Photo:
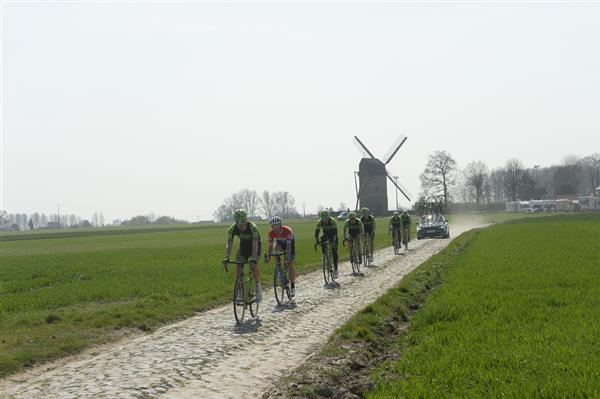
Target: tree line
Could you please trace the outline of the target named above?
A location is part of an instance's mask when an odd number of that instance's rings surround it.
[[[566,155],[559,164],[543,167],[536,165],[527,168],[522,161],[516,158],[508,159],[503,167],[491,169],[482,161],[474,161],[461,169],[451,155],[445,151],[437,151],[430,155],[424,171],[420,176],[422,191],[421,196],[415,205],[420,208],[426,204],[435,204],[439,208],[447,209],[451,202],[473,203],[479,207],[484,204],[501,203],[508,201],[544,199],[582,194],[593,194],[595,189],[600,186],[600,153],[595,153],[582,158],[575,155]]]
[[[263,217],[269,219],[276,215],[284,218],[297,217],[301,216],[296,208],[294,196],[286,191],[279,191],[271,192],[266,190],[259,194],[257,191],[246,188],[238,191],[225,198],[222,204],[216,210],[213,215],[215,219],[221,222],[233,220],[233,213],[236,209],[245,208],[250,218],[258,218]]]
[[[95,227],[105,225],[103,214],[95,212],[90,220],[84,219],[78,216],[71,214],[53,214],[47,215],[43,213],[35,212],[29,215],[25,213],[8,213],[4,209],[0,213],[0,230],[28,230],[50,228],[75,227]]]

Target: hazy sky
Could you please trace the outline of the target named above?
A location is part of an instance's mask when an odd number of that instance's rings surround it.
[[[409,138],[389,167],[416,196],[420,190],[419,178],[429,154],[438,149],[449,151],[461,166],[480,159],[490,167],[502,166],[508,158],[518,157],[528,166],[557,164],[567,153],[584,156],[600,150],[600,3],[497,4],[353,3],[222,3],[127,3],[3,3],[2,8],[2,208],[10,212],[55,212],[58,203],[62,212],[88,217],[97,210],[108,220],[152,212],[191,220],[208,219],[227,195],[241,188],[287,190],[295,196],[299,210],[314,211],[317,205],[355,204],[353,173],[361,157],[351,140],[357,134],[375,154],[381,157],[400,133]],[[390,207],[395,201],[390,185]]]

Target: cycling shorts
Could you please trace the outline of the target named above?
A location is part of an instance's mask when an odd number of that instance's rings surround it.
[[[287,241],[285,240],[276,240],[276,244],[275,249],[276,252],[283,251],[288,251],[288,259],[292,261],[295,260],[295,240],[293,240],[292,239],[290,247],[292,248],[287,248]]]

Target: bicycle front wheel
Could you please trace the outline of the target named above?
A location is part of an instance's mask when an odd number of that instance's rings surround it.
[[[330,265],[330,261],[327,251],[326,253],[322,255],[322,261],[323,273],[325,285],[328,285],[330,282],[330,271],[331,267]]]
[[[365,266],[370,266],[370,240],[368,236],[367,238],[366,236],[365,241],[363,244],[363,261]]]
[[[274,286],[273,284],[275,296],[278,305],[282,305],[284,301],[285,281],[285,277],[281,265],[277,265],[274,272]]]
[[[249,273],[247,292],[248,291],[247,303],[250,310],[250,313],[253,318],[257,318],[259,305],[256,301],[256,284],[253,278],[251,273]]]
[[[236,324],[241,324],[243,321],[246,307],[245,302],[245,296],[243,279],[243,275],[241,275],[236,281],[234,285],[233,300],[234,315],[236,320]]]

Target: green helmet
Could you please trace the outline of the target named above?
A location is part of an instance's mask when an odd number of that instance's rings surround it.
[[[330,216],[329,212],[327,210],[323,210],[319,212],[319,217],[322,219],[324,219]]]
[[[361,212],[363,215],[367,215],[369,212],[369,208],[365,207],[364,206],[361,210]]]
[[[403,215],[408,215],[408,213],[405,209],[405,211],[403,211]]]
[[[356,219],[356,213],[354,212],[350,212],[348,215],[349,220],[353,220]]]
[[[239,209],[234,212],[234,219],[236,223],[242,223],[247,222],[247,213],[245,209]]]
[[[399,215],[399,213],[397,212],[393,212],[393,217],[398,217]]]

